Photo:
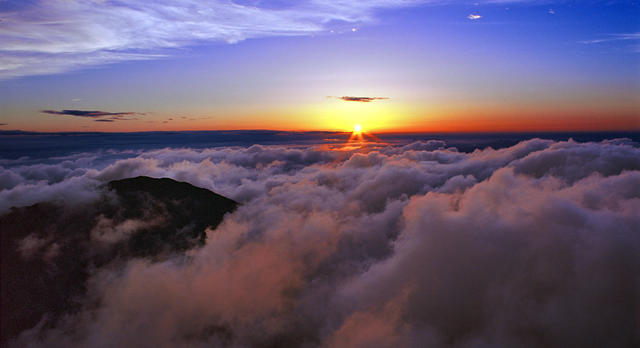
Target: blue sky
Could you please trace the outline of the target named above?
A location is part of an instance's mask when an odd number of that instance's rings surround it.
[[[638,128],[640,84],[640,3],[633,1],[345,1],[162,1],[153,3],[106,1],[5,1],[0,1],[0,98],[1,128],[35,130],[118,130],[272,128],[283,129],[346,129],[353,123],[363,123],[370,129],[470,130],[463,125],[491,129],[577,129],[584,123],[591,129],[613,124],[618,128]],[[46,114],[40,110],[95,110],[132,113],[132,117],[95,122],[96,118]],[[390,97],[365,105],[326,98],[345,95]]]

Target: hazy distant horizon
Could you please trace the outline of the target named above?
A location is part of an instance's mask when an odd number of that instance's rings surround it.
[[[563,141],[570,139],[580,142],[597,142],[609,139],[625,138],[640,144],[640,131],[594,132],[454,132],[443,133],[425,132],[402,133],[384,132],[372,134],[376,138],[366,142],[348,141],[353,132],[257,130],[168,131],[138,132],[44,132],[0,131],[0,158],[15,158],[27,156],[38,158],[65,155],[87,151],[108,150],[146,150],[166,148],[190,148],[199,149],[211,147],[265,145],[306,145],[359,146],[363,147],[388,145],[399,146],[418,141],[443,140],[448,147],[454,147],[463,152],[467,152],[488,147],[498,149],[514,145],[521,141],[536,138]]]

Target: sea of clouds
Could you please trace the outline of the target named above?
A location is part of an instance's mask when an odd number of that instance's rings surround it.
[[[334,148],[326,146],[261,146],[202,149],[166,149],[151,151],[103,151],[35,161],[28,158],[0,161],[0,214],[13,207],[54,200],[74,208],[98,198],[107,181],[142,175],[173,178],[203,187],[243,203],[216,230],[209,230],[205,246],[162,260],[133,258],[117,266],[93,269],[81,310],[62,317],[56,324],[26,330],[12,343],[16,346],[81,347],[342,347],[637,346],[640,342],[640,147],[627,139],[585,143],[532,139],[508,148],[460,152],[441,141],[417,142],[402,146],[371,145],[359,148]]]

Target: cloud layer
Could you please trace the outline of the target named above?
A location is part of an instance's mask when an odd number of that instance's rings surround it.
[[[26,331],[13,343],[38,346],[190,346],[408,347],[549,346],[632,346],[640,342],[637,322],[640,276],[640,148],[624,139],[596,143],[558,142],[533,138],[509,148],[462,153],[440,141],[418,142],[403,146],[374,146],[355,150],[331,149],[325,147],[253,146],[245,148],[167,149],[140,153],[84,154],[59,158],[48,164],[25,164],[23,159],[4,161],[0,174],[0,210],[45,200],[62,201],[69,209],[98,196],[102,182],[139,175],[172,178],[204,187],[244,203],[207,237],[206,246],[166,260],[130,259],[118,266],[98,268],[91,275],[86,298],[81,299],[82,309],[52,324]],[[48,246],[25,241],[28,250]],[[103,233],[121,233],[116,225]]]

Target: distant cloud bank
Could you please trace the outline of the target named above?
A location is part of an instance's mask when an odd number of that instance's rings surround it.
[[[72,212],[98,197],[107,181],[141,175],[167,177],[210,189],[243,203],[214,230],[207,231],[206,246],[162,259],[131,258],[90,270],[90,280],[76,310],[63,317],[46,317],[42,324],[14,339],[13,346],[51,347],[126,346],[231,347],[274,346],[337,347],[611,346],[634,346],[637,341],[637,313],[640,254],[640,147],[626,138],[586,143],[532,139],[507,148],[461,152],[442,141],[421,141],[402,146],[374,145],[359,149],[330,149],[312,146],[261,146],[197,149],[165,149],[143,152],[119,151],[81,153],[34,162],[26,157],[0,162],[0,212],[42,201],[57,201]],[[59,240],[26,238],[20,245],[28,247],[28,257],[56,257],[45,251],[64,247]],[[133,232],[143,222],[133,221],[125,226],[99,226],[102,239]],[[86,254],[101,246],[100,241],[88,240]],[[149,221],[157,221],[157,212],[149,211]]]

